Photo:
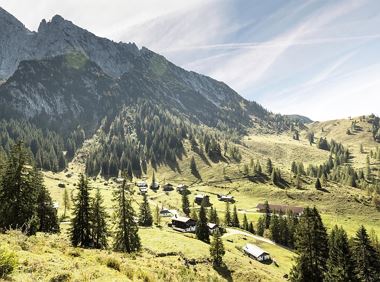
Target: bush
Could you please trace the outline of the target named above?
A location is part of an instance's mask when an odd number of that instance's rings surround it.
[[[120,271],[120,264],[119,260],[115,259],[117,258],[108,257],[106,261],[106,265],[107,267],[115,270]]]
[[[4,278],[6,277],[13,272],[13,270],[17,267],[18,263],[18,261],[15,253],[9,250],[4,248],[0,248],[0,278]]]
[[[48,281],[52,282],[66,282],[71,280],[71,274],[69,273],[62,273],[60,274],[59,274],[53,277]]]

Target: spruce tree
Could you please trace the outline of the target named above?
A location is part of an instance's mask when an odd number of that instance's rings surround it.
[[[73,217],[71,223],[70,235],[71,241],[74,246],[89,247],[93,245],[92,231],[91,226],[90,215],[91,209],[90,205],[91,201],[90,194],[90,188],[88,184],[88,179],[81,173],[79,182],[77,186],[77,194],[74,199],[74,204]]]
[[[182,210],[186,216],[189,216],[190,214],[190,204],[188,196],[188,192],[187,194],[186,191],[183,191],[182,196]]]
[[[249,225],[246,213],[244,213],[243,222],[242,228],[247,231],[249,231]]]
[[[230,208],[230,204],[228,201],[226,204],[225,218],[224,222],[226,226],[231,226],[232,222]]]
[[[265,229],[266,227],[265,218],[264,216],[260,216],[258,220],[256,229],[257,231],[257,235],[262,236],[264,235]]]
[[[343,228],[339,228],[336,225],[332,230],[329,237],[329,257],[327,263],[327,270],[325,278],[326,281],[346,282],[352,282],[357,281],[355,273],[355,266],[349,244],[347,235]]]
[[[57,211],[53,204],[49,191],[42,185],[42,178],[40,175],[39,177],[40,186],[39,193],[37,201],[38,205],[37,209],[37,213],[39,220],[39,226],[38,231],[42,232],[51,233],[59,232],[60,229],[57,215]]]
[[[209,221],[212,223],[219,225],[220,221],[219,223],[219,219],[216,208],[211,208],[210,213]]]
[[[12,149],[5,165],[4,172],[0,185],[0,228],[6,229],[13,228],[21,228],[21,230],[29,235],[33,235],[38,229],[39,222],[37,212],[37,199],[39,195],[41,187],[40,181],[38,177],[38,172],[32,168],[30,158],[26,150],[21,142],[18,142]]]
[[[193,209],[192,207],[190,218],[194,220],[194,221],[198,221],[198,215],[196,210],[193,205]]]
[[[239,221],[237,209],[235,204],[234,206],[232,218],[232,222],[231,223],[232,227],[240,227],[240,223]]]
[[[268,201],[265,201],[264,205],[265,215],[265,229],[268,229],[270,225],[271,219],[271,212],[270,207]]]
[[[370,282],[375,281],[380,281],[380,258],[374,247],[372,245],[370,239],[364,226],[361,226],[357,232],[355,237],[353,238],[352,251],[355,260],[357,276],[360,281]]]
[[[118,204],[116,205],[115,220],[115,224],[116,228],[114,238],[114,251],[126,252],[130,253],[132,252],[139,251],[141,247],[140,239],[138,233],[138,226],[135,220],[135,212],[132,206],[132,202],[133,190],[127,187],[126,180],[124,180],[122,185],[114,194],[114,202]]]
[[[275,242],[278,243],[280,242],[280,229],[279,218],[277,215],[273,215],[271,221],[269,229],[270,231],[270,239]]]
[[[195,231],[197,239],[202,241],[208,243],[210,242],[209,235],[209,231],[205,205],[205,203],[203,200],[199,211],[198,220],[196,224],[196,231]]]
[[[248,231],[253,234],[256,234],[252,220],[249,224],[249,226]]]
[[[223,262],[223,257],[225,254],[225,252],[223,242],[221,238],[221,235],[218,229],[213,235],[213,239],[210,248],[210,253],[213,263],[214,266],[221,266]]]
[[[147,196],[146,194],[143,194],[143,201],[141,205],[140,206],[139,221],[139,225],[147,227],[152,226],[153,222],[153,219]]]
[[[327,269],[328,247],[328,241],[326,229],[323,224],[320,215],[316,208],[311,209],[308,206],[304,211],[300,218],[295,237],[297,238],[295,243],[296,249],[299,255],[296,259],[296,263],[291,270],[290,279],[292,281],[303,281],[318,282],[323,281],[324,275]]]
[[[70,209],[70,205],[71,205],[69,194],[67,188],[64,189],[63,199],[64,211],[63,218],[66,218],[66,214],[68,209]]]
[[[266,171],[268,175],[271,175],[273,170],[273,167],[272,162],[270,158],[267,159],[266,167]]]
[[[95,196],[92,202],[91,211],[92,239],[93,237],[94,247],[100,249],[104,249],[108,247],[108,236],[109,234],[107,224],[107,220],[109,217],[104,206],[104,201],[99,189],[99,187],[96,192]]]
[[[160,210],[158,205],[156,205],[155,210],[155,224],[158,226],[160,226],[161,220]]]
[[[318,177],[315,184],[315,188],[318,190],[321,190],[322,188],[322,186],[319,178]]]

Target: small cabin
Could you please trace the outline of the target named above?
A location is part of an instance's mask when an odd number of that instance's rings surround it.
[[[219,226],[217,224],[211,223],[206,224],[208,225],[210,235],[211,234],[213,234],[219,230]]]
[[[172,228],[175,230],[182,232],[195,232],[196,225],[196,221],[190,218],[186,217],[173,217],[172,220]]]
[[[244,246],[243,251],[250,257],[260,262],[270,261],[271,259],[270,254],[259,247],[255,245],[252,244],[248,244]]]
[[[204,199],[206,207],[211,205],[209,198],[209,196],[208,195],[198,194],[197,196],[196,194],[194,201],[196,204],[201,205]]]
[[[146,182],[144,181],[139,181],[141,182],[137,182],[136,186],[137,184],[137,187],[142,188],[143,187],[147,188],[148,186]]]
[[[171,184],[169,183],[165,183],[167,184],[163,185],[163,191],[173,191],[174,190],[174,186]]]
[[[184,184],[180,184],[176,187],[176,191],[181,194],[187,190],[188,188],[188,186]]]
[[[225,195],[218,195],[218,200],[221,201],[225,202],[234,203],[235,201],[234,197],[233,196]]]
[[[139,187],[140,194],[146,194],[148,192],[148,188],[146,187]]]
[[[161,211],[160,209],[160,216],[165,217],[172,217],[174,215],[170,210],[166,209],[162,209]]]

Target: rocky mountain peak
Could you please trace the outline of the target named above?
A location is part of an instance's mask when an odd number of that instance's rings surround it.
[[[0,6],[0,19],[1,33],[3,33],[8,30],[16,31],[17,30],[24,31],[28,31],[24,24],[19,21],[19,20],[2,8]]]

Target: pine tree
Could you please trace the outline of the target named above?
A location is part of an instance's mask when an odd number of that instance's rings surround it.
[[[300,218],[296,233],[296,249],[299,255],[296,259],[296,263],[291,271],[290,278],[291,281],[303,281],[318,282],[322,281],[327,268],[328,248],[328,241],[326,229],[323,224],[320,215],[316,208],[311,209],[307,207],[304,211]]]
[[[119,190],[115,192],[113,201],[117,203],[115,215],[115,225],[116,227],[114,239],[114,251],[126,252],[130,253],[132,252],[139,251],[141,247],[140,239],[138,233],[138,226],[135,220],[135,212],[132,206],[132,202],[133,190],[127,187],[126,180],[124,180],[122,185]]]
[[[232,222],[231,223],[232,227],[240,227],[240,223],[239,221],[237,209],[235,204],[234,206],[232,218]]]
[[[218,229],[213,235],[213,239],[210,248],[210,253],[214,266],[221,266],[223,262],[223,257],[225,254],[225,252],[223,242],[221,238],[221,235]]]
[[[195,161],[194,157],[192,157],[190,163],[190,168],[191,172],[196,178],[200,179],[200,175]]]
[[[66,218],[66,213],[68,209],[70,209],[71,204],[69,194],[67,188],[64,189],[63,199],[64,211],[63,218]]]
[[[242,228],[247,231],[249,231],[249,225],[246,213],[244,213],[243,222]]]
[[[190,218],[194,220],[194,221],[198,221],[198,215],[196,210],[193,205],[193,209],[192,207]]]
[[[357,232],[355,237],[353,238],[352,251],[354,258],[356,266],[356,270],[358,278],[361,281],[369,282],[376,281],[380,281],[380,260],[379,255],[374,248],[371,243],[370,239],[364,226],[361,226]]]
[[[343,228],[339,228],[336,225],[332,230],[329,237],[329,257],[327,261],[327,270],[325,278],[326,281],[346,282],[352,282],[357,281],[355,274],[355,266],[349,244],[347,235]]]
[[[219,223],[219,219],[216,208],[211,208],[210,211],[209,222],[219,225],[220,221]]]
[[[90,194],[90,190],[87,178],[81,173],[79,182],[77,186],[78,191],[76,196],[74,199],[74,203],[73,218],[71,224],[70,235],[72,244],[75,246],[85,247],[89,247],[93,245],[90,217],[90,205],[91,201]]]
[[[33,235],[38,229],[37,200],[41,188],[41,184],[39,181],[37,171],[31,167],[30,162],[31,164],[30,158],[22,143],[18,142],[12,149],[5,165],[4,172],[0,185],[0,228],[6,229],[13,228],[21,228],[21,230],[29,235]]]
[[[273,170],[273,167],[272,162],[270,158],[267,159],[266,170],[268,175],[271,175]]]
[[[208,226],[205,204],[203,200],[199,211],[198,220],[196,224],[196,231],[195,231],[197,239],[205,242],[208,243],[210,242],[209,235],[209,230]]]
[[[253,234],[257,233],[255,232],[253,223],[252,220],[249,224],[249,226],[248,231]]]
[[[318,177],[315,184],[315,188],[318,190],[321,190],[322,188],[322,186],[319,178]]]
[[[279,218],[277,215],[273,215],[271,221],[269,229],[270,231],[270,239],[275,242],[278,243],[280,242],[280,229]]]
[[[38,231],[43,232],[52,233],[59,232],[60,229],[57,215],[57,211],[54,207],[49,191],[43,186],[42,181],[42,176],[38,176],[38,181],[40,186],[39,193],[37,200],[38,205],[37,210],[37,215],[39,219],[39,226]]]
[[[257,228],[257,235],[262,236],[264,235],[265,229],[266,227],[265,218],[264,216],[260,216],[258,220],[256,230]]]
[[[185,190],[182,194],[182,210],[186,216],[189,216],[190,212],[190,201],[189,203],[188,192],[187,194]]]
[[[155,224],[158,226],[160,226],[161,221],[160,210],[158,205],[156,205],[155,210]]]
[[[224,222],[226,226],[231,226],[232,224],[231,214],[230,209],[230,204],[228,201],[226,204],[225,218]]]
[[[94,248],[103,249],[107,248],[108,244],[107,239],[109,234],[107,224],[107,220],[109,217],[104,206],[104,201],[99,189],[99,187],[97,190],[91,206],[91,218],[92,236],[94,244]]]
[[[264,205],[265,215],[265,229],[268,229],[270,225],[271,219],[271,212],[270,207],[268,201],[265,201]]]
[[[153,219],[147,196],[145,193],[143,196],[143,202],[140,206],[139,221],[139,225],[147,227],[152,226],[153,222]]]

